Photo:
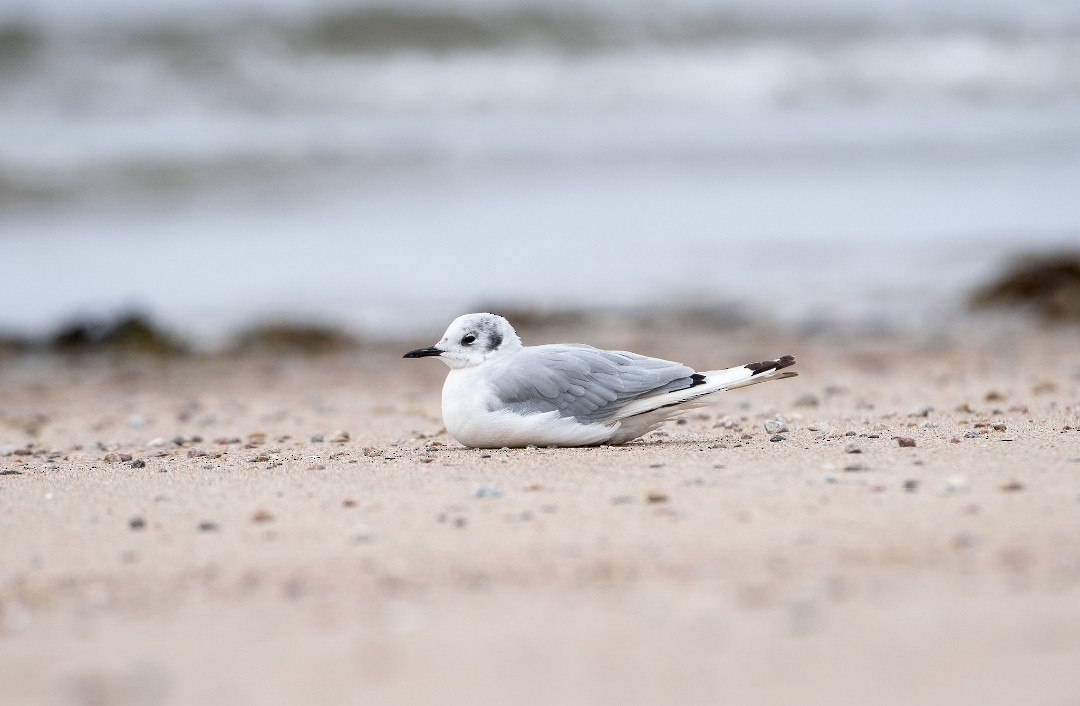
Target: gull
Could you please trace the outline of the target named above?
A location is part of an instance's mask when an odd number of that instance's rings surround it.
[[[442,413],[446,429],[455,440],[468,447],[489,448],[536,446],[568,447],[623,444],[648,433],[680,414],[713,401],[708,396],[762,382],[797,376],[796,372],[785,370],[796,362],[792,355],[725,369],[698,372],[680,363],[623,351],[602,350],[584,344],[553,344],[525,347],[507,319],[490,313],[471,313],[454,319],[437,345],[405,352],[404,358],[438,357],[450,367],[442,392]]]

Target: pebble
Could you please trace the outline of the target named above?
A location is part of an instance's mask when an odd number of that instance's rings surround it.
[[[275,518],[273,516],[269,511],[259,508],[253,514],[252,521],[256,523],[263,523],[271,521]]]
[[[131,530],[141,530],[145,528],[146,524],[144,518],[137,516],[130,518],[128,525]]]
[[[219,531],[219,526],[214,522],[209,521],[205,521],[198,524],[198,530],[204,532]]]
[[[633,498],[630,496],[615,496],[611,498],[611,503],[615,505],[628,504],[633,503]]]
[[[784,441],[785,437],[780,434],[776,434],[771,437],[770,438],[770,442],[777,442]]]
[[[854,463],[846,465],[843,469],[846,472],[862,472],[870,470],[868,465],[861,463]]]
[[[934,409],[933,406],[927,403],[919,403],[913,407],[908,413],[907,416],[914,417],[926,417]]]
[[[900,447],[915,447],[916,443],[915,439],[910,437],[895,437]]]
[[[145,468],[146,464],[144,460],[140,459],[136,459],[130,462],[130,466],[132,469]]]
[[[484,453],[479,454],[479,458],[484,459],[488,459],[492,457],[491,453],[486,452],[482,452]]]
[[[736,416],[728,415],[718,420],[714,425],[714,428],[737,429],[740,425],[740,421]]]
[[[646,494],[646,499],[648,503],[665,503],[669,500],[669,496],[663,492],[655,491],[651,491]]]
[[[331,442],[336,443],[341,443],[346,442],[350,440],[350,436],[349,432],[343,430],[339,430],[334,432],[330,439]]]
[[[845,453],[852,454],[861,454],[862,450],[857,444],[853,443],[846,443],[844,449]]]
[[[139,415],[131,415],[128,420],[128,426],[133,429],[140,429],[145,426],[145,421],[143,417]]]
[[[805,393],[798,398],[794,403],[795,406],[814,407],[818,406],[820,403],[820,399],[812,393]]]
[[[0,446],[0,456],[4,456],[4,457],[13,455],[17,450],[17,446],[5,444]]]
[[[957,474],[949,477],[946,482],[946,491],[949,493],[957,493],[966,491],[968,488],[968,483],[965,477]]]
[[[147,442],[147,448],[160,448],[166,446],[168,442],[164,438],[156,437]]]
[[[1001,490],[1005,492],[1017,492],[1023,490],[1024,485],[1017,481],[1014,480],[1001,486]]]
[[[764,422],[764,427],[767,433],[775,435],[787,432],[789,431],[789,427],[785,419],[778,417],[777,418],[768,420]]]
[[[501,497],[503,493],[502,489],[498,485],[485,483],[476,484],[472,487],[471,492],[472,497],[476,498],[495,497]]]
[[[377,538],[377,534],[373,529],[366,527],[361,527],[353,533],[353,542],[359,544],[364,544],[374,542]]]
[[[310,438],[311,443],[319,443],[324,441],[324,437],[323,434],[315,433]]]
[[[978,432],[974,431],[968,431],[964,433],[964,438],[978,438],[981,436]]]
[[[904,481],[903,486],[904,490],[908,492],[914,492],[918,489],[919,483],[918,479],[909,479]]]

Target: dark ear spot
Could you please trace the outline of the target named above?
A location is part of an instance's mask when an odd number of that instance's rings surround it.
[[[503,340],[503,336],[497,332],[493,332],[491,338],[491,350],[496,350],[500,347]]]

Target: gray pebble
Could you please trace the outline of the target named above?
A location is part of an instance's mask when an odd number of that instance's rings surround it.
[[[129,528],[133,530],[141,530],[145,528],[146,524],[145,520],[142,517],[136,516],[129,519]]]
[[[862,449],[854,443],[847,443],[844,449],[845,453],[852,454],[862,454]]]
[[[611,503],[617,505],[624,504],[628,504],[633,502],[632,496],[627,496],[615,496],[611,498]]]
[[[974,431],[968,431],[964,433],[964,438],[978,438],[981,436],[978,432]]]
[[[904,481],[903,486],[904,490],[908,492],[914,492],[918,489],[919,483],[918,479],[909,479]]]
[[[140,459],[136,459],[130,462],[130,467],[133,469],[145,468],[146,464],[144,460]]]
[[[843,470],[846,472],[863,472],[869,470],[869,466],[865,464],[861,463],[853,463],[845,466]]]
[[[199,523],[198,527],[199,531],[206,532],[216,531],[220,528],[215,522],[207,521]]]
[[[932,410],[933,412],[933,406],[927,403],[920,403],[912,407],[907,416],[914,417],[927,417]]]
[[[486,452],[479,454],[479,458],[484,459],[488,459],[492,457],[491,453]]]
[[[324,441],[324,437],[323,434],[317,433],[310,436],[310,441],[313,443],[319,443]]]
[[[781,434],[789,431],[789,427],[786,421],[781,417],[776,417],[778,418],[768,420],[764,422],[764,427],[767,433],[772,434]]]
[[[776,434],[769,438],[771,442],[777,442],[784,441],[785,437],[780,434]]]
[[[477,484],[472,487],[471,494],[474,498],[497,497],[502,496],[503,492],[501,488],[495,484],[481,483],[482,484]]]
[[[354,532],[352,539],[354,543],[362,544],[374,542],[377,538],[377,534],[371,528],[363,527]]]

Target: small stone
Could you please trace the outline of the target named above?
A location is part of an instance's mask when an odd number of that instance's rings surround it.
[[[1005,492],[1017,492],[1022,490],[1025,486],[1017,481],[1013,480],[1001,486],[1001,490]]]
[[[377,539],[377,533],[369,527],[362,527],[355,531],[353,535],[353,542],[359,544],[365,544],[373,542]]]
[[[130,519],[128,524],[130,529],[136,531],[144,529],[146,525],[145,519],[139,516],[135,516]]]
[[[714,425],[714,428],[737,429],[740,425],[740,421],[736,416],[728,415],[718,420]]]
[[[266,454],[259,454],[251,459],[251,462],[255,463],[262,462],[268,462],[271,458]]]
[[[910,437],[895,437],[900,447],[915,447],[916,443],[915,439]]]
[[[339,430],[334,432],[330,439],[330,442],[335,443],[342,443],[346,442],[350,440],[350,436],[349,432],[343,430]]]
[[[811,393],[805,393],[798,398],[794,403],[795,406],[806,407],[814,407],[819,406],[820,400],[817,396]]]
[[[502,489],[497,485],[485,483],[480,483],[473,486],[471,490],[471,495],[475,498],[498,497],[502,496]]]
[[[857,436],[857,433],[854,431],[848,431],[844,433],[844,436],[852,437]]]
[[[653,504],[668,502],[669,496],[663,492],[655,491],[651,491],[646,494],[646,502]]]
[[[964,433],[964,438],[978,438],[981,436],[977,431],[968,431]]]
[[[1005,423],[1001,422],[995,422],[990,425],[994,431],[1002,432],[1006,431],[1007,427]]]
[[[785,440],[784,436],[780,434],[776,434],[770,437],[770,442],[780,442]]]
[[[916,492],[920,482],[916,479],[909,479],[904,481],[903,486],[904,490],[908,492]]]
[[[458,516],[454,520],[452,525],[456,528],[462,528],[466,527],[467,523],[467,518]]]
[[[847,443],[844,448],[845,453],[852,454],[861,454],[862,450],[857,444],[853,443]]]
[[[962,443],[961,442],[961,441],[958,437],[954,436],[949,439],[949,443],[956,444]]]
[[[214,522],[208,521],[204,521],[198,524],[198,530],[204,532],[211,532],[219,530],[219,526]]]
[[[310,441],[313,443],[320,443],[324,441],[324,437],[323,434],[317,433],[310,436]]]
[[[933,411],[933,406],[927,403],[920,403],[911,408],[906,416],[913,417],[927,417],[931,411]]]
[[[789,427],[785,419],[778,417],[777,418],[768,420],[764,422],[764,427],[767,433],[775,435],[787,432],[789,431]]]
[[[165,446],[169,443],[166,440],[160,437],[156,437],[147,442],[147,448],[160,448]]]
[[[383,454],[382,450],[370,446],[368,447],[364,447],[360,450],[362,454],[367,457],[375,457],[380,456]]]
[[[120,458],[118,454],[109,452],[105,455],[102,460],[106,463],[116,463],[120,461]]]
[[[479,454],[479,458],[484,459],[489,459],[493,456],[488,452],[484,452]]]
[[[17,447],[13,445],[4,444],[0,446],[0,456],[4,457],[13,455],[17,451]]]
[[[345,498],[342,502],[343,507],[352,508],[357,506],[357,501],[352,498]]]
[[[256,523],[263,523],[271,521],[275,518],[273,516],[269,511],[259,508],[253,514],[252,521]]]
[[[848,464],[842,469],[846,472],[864,472],[869,470],[869,466],[865,464],[861,463]]]
[[[610,501],[613,505],[629,504],[633,502],[633,498],[630,496],[613,496]]]
[[[958,493],[966,491],[968,488],[968,481],[962,476],[957,474],[949,477],[946,482],[946,491],[949,493]]]
[[[199,447],[195,447],[188,450],[187,455],[189,458],[204,457],[208,455],[208,452],[203,449]]]
[[[988,402],[1001,401],[1005,399],[1005,395],[1001,392],[994,390],[990,390],[986,395],[984,400]]]
[[[133,469],[145,468],[146,464],[144,460],[140,459],[136,459],[130,462],[130,467]]]

